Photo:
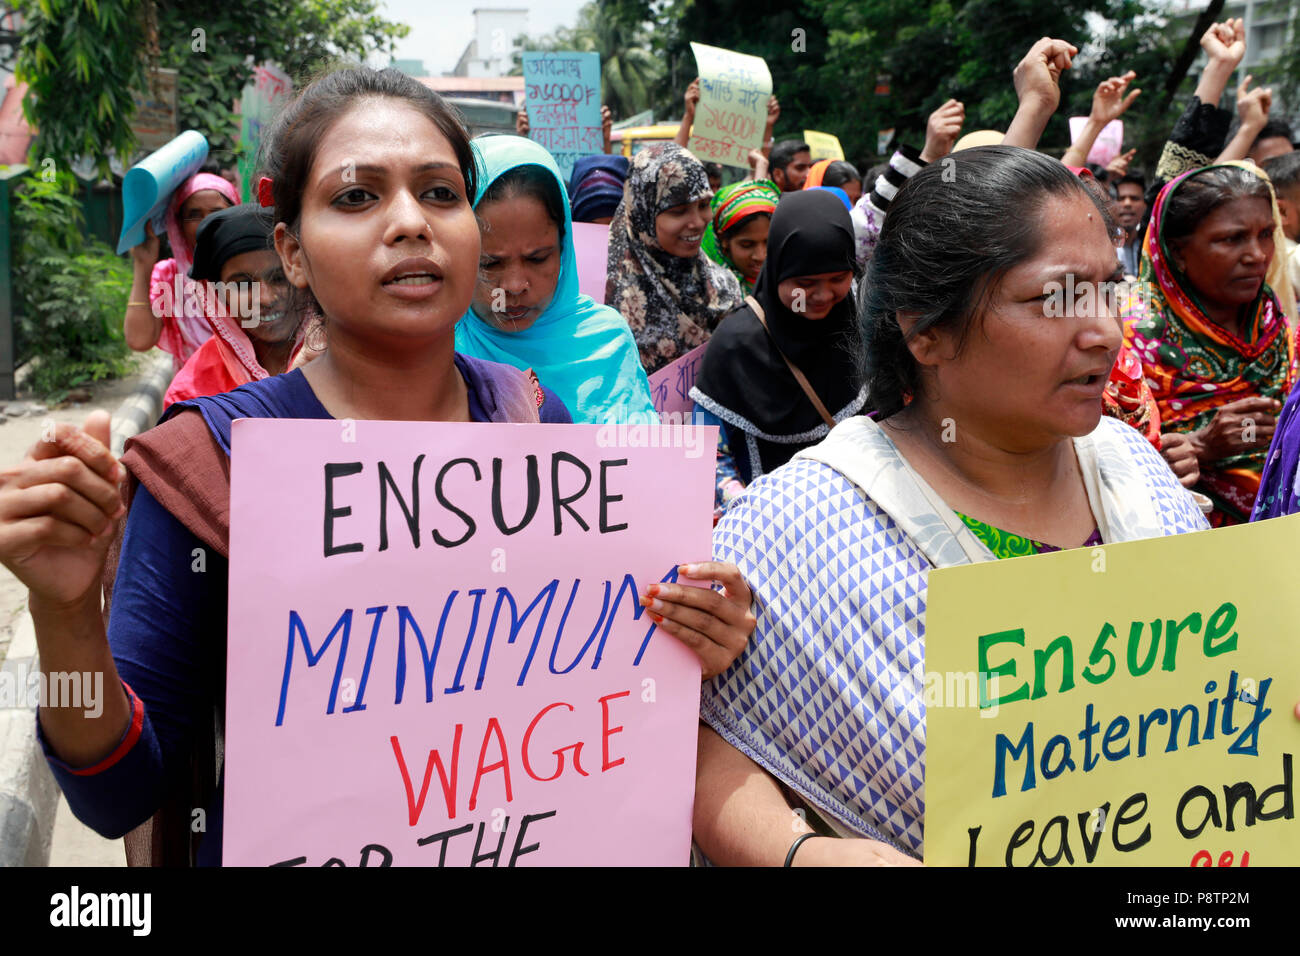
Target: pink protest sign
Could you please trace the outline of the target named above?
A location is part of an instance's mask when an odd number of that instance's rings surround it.
[[[684,414],[692,413],[696,405],[689,393],[695,383],[707,344],[694,349],[672,363],[660,369],[648,377],[654,408],[661,413],[677,412]]]
[[[695,654],[654,626],[637,601],[642,585],[675,577],[676,565],[710,555],[714,428],[689,426],[503,425],[410,422],[242,420],[233,425],[224,859],[226,865],[683,865],[689,860],[700,672]],[[663,487],[675,488],[672,508],[663,508]]]
[[[1105,167],[1121,153],[1123,140],[1123,120],[1113,120],[1102,129],[1087,156],[1085,161]],[[1076,117],[1069,118],[1071,141],[1076,141],[1087,122],[1087,117]]]
[[[599,303],[604,304],[607,273],[609,226],[604,224],[573,222],[572,226],[577,263],[579,291]]]

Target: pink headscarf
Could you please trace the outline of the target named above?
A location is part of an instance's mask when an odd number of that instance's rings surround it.
[[[170,288],[171,309],[164,313],[159,347],[173,355],[175,367],[179,371],[185,361],[211,336],[211,327],[203,309],[206,292],[204,284],[188,278],[194,250],[186,243],[179,219],[180,208],[187,199],[199,191],[212,190],[222,194],[233,206],[240,202],[236,189],[223,177],[207,173],[200,173],[193,176],[178,188],[172,196],[164,221],[166,233],[173,252],[173,258],[156,263],[151,276],[151,304],[163,295],[162,288]],[[182,295],[175,296],[176,281],[179,275]]]

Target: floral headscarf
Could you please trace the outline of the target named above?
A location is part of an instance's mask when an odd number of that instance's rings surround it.
[[[672,143],[650,147],[634,156],[622,200],[610,225],[606,303],[624,315],[635,336],[643,368],[649,374],[707,341],[720,319],[742,303],[741,289],[733,274],[707,257],[702,248],[690,259],[671,255],[659,245],[656,235],[656,217],[666,210],[711,195],[705,167],[688,151]]]
[[[1187,172],[1168,183],[1156,198],[1143,248],[1141,276],[1146,302],[1126,331],[1128,342],[1140,360],[1158,404],[1163,431],[1192,432],[1210,423],[1219,407],[1247,397],[1260,396],[1284,401],[1296,380],[1294,342],[1282,307],[1268,280],[1262,284],[1255,302],[1247,307],[1246,339],[1240,338],[1207,317],[1194,284],[1172,263],[1164,236],[1165,216],[1171,195],[1191,177],[1213,166]],[[1215,501],[1210,523],[1215,526],[1248,520],[1258,488],[1266,451],[1260,448],[1201,466],[1201,482],[1195,487]],[[1254,166],[1234,163],[1257,175]]]

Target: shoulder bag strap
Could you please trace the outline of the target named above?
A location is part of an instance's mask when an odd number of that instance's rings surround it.
[[[835,427],[836,422],[816,393],[802,371],[789,360],[771,335],[765,319],[764,310],[751,294],[745,298],[745,303],[753,310],[778,352],[805,394],[816,409],[825,423],[830,427]]]

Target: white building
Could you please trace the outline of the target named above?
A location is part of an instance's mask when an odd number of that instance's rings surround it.
[[[1248,74],[1253,74],[1255,79],[1251,86],[1274,85],[1273,112],[1295,118],[1294,104],[1281,104],[1276,85],[1272,80],[1270,67],[1274,65],[1290,46],[1297,28],[1297,15],[1300,11],[1300,0],[1230,0],[1219,15],[1220,20],[1242,18],[1245,24],[1247,45],[1246,55],[1229,86],[1222,107],[1232,108],[1237,84]],[[1166,10],[1172,27],[1186,37],[1196,19],[1208,4],[1208,0],[1170,0]],[[1196,81],[1207,62],[1204,53],[1200,53],[1188,73]]]
[[[1290,41],[1298,6],[1297,0],[1230,0],[1219,15],[1220,20],[1242,18],[1246,29],[1247,49],[1245,58],[1240,68],[1249,72],[1259,65],[1274,62],[1284,51]],[[1208,0],[1171,0],[1166,7],[1170,21],[1189,30],[1196,18],[1208,5]],[[1204,64],[1203,53],[1191,72],[1198,75]]]
[[[528,32],[528,10],[520,8],[479,8],[472,11],[475,22],[474,36],[459,59],[451,75],[477,78],[506,76],[513,67],[513,55],[518,49],[516,39]]]

